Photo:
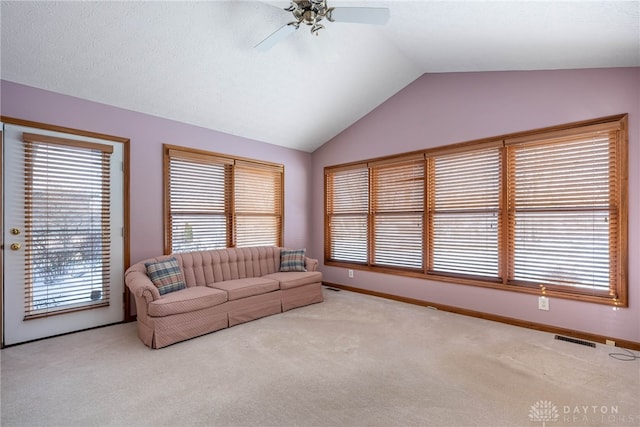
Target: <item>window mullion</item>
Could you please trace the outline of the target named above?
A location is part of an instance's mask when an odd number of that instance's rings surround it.
[[[376,187],[377,187],[376,181],[377,169],[369,167],[369,187],[369,204],[367,218],[367,227],[368,233],[367,240],[369,243],[367,253],[367,265],[370,266],[374,264],[374,258],[376,242],[375,235],[375,215],[377,195]]]
[[[513,231],[515,227],[515,216],[513,210],[513,201],[514,197],[513,190],[513,184],[515,177],[513,150],[508,147],[503,147],[501,150],[502,161],[501,172],[501,190],[500,211],[501,219],[499,222],[501,228],[499,231],[500,239],[499,262],[500,269],[499,275],[502,279],[502,284],[507,285],[513,274],[513,253],[514,249],[513,242]]]
[[[434,262],[433,252],[434,242],[434,236],[433,232],[434,228],[433,223],[434,218],[435,196],[435,159],[429,156],[426,160],[426,168],[425,181],[426,179],[425,192],[426,210],[425,214],[427,218],[425,230],[425,236],[426,240],[425,248],[426,252],[425,257],[425,274],[433,270]]]
[[[229,247],[236,247],[237,226],[237,222],[235,204],[235,175],[234,171],[235,165],[228,165],[225,169],[224,205],[225,219],[227,225],[226,246]]]

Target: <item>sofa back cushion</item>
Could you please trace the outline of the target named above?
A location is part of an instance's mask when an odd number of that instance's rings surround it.
[[[172,255],[182,267],[187,287],[198,286],[204,286],[208,284],[229,280],[241,279],[251,277],[259,277],[279,271],[280,265],[280,247],[248,247],[246,248],[231,248],[185,253],[177,253]]]

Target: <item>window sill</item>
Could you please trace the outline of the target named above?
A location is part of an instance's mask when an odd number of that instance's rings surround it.
[[[452,275],[445,275],[429,273],[413,270],[389,267],[371,266],[360,264],[349,263],[327,260],[323,263],[327,266],[366,271],[374,273],[386,274],[461,285],[475,286],[505,291],[524,293],[539,296],[543,294],[539,285],[533,285],[521,283],[515,284],[516,283],[505,284],[499,278],[491,279],[479,279],[475,277]],[[602,292],[592,293],[580,293],[579,291],[563,289],[560,287],[549,285],[545,285],[544,295],[548,297],[565,299],[607,305],[615,307],[624,308],[628,307],[628,301],[624,298],[616,299],[607,293]]]

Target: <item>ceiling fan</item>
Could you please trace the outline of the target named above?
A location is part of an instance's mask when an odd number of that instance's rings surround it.
[[[290,7],[283,9],[292,13],[296,20],[284,25],[255,46],[255,48],[261,51],[266,51],[299,28],[302,23],[309,25],[311,28],[311,33],[317,36],[324,27],[320,22],[325,19],[331,22],[341,22],[358,23],[382,25],[389,21],[390,14],[388,8],[365,7],[337,7],[339,8],[327,7],[327,0],[291,0]]]

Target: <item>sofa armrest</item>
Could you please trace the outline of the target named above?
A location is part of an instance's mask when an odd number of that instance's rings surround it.
[[[318,260],[313,258],[305,257],[305,267],[307,270],[308,271],[316,271],[318,266]]]
[[[126,275],[125,281],[132,294],[137,297],[144,297],[147,301],[149,303],[160,298],[159,292],[157,288],[145,273],[131,273]]]
[[[160,299],[160,294],[157,288],[149,278],[146,272],[146,268],[143,262],[131,266],[125,273],[125,282],[135,299],[137,317],[142,320],[146,319],[148,312],[148,304],[155,300]]]

